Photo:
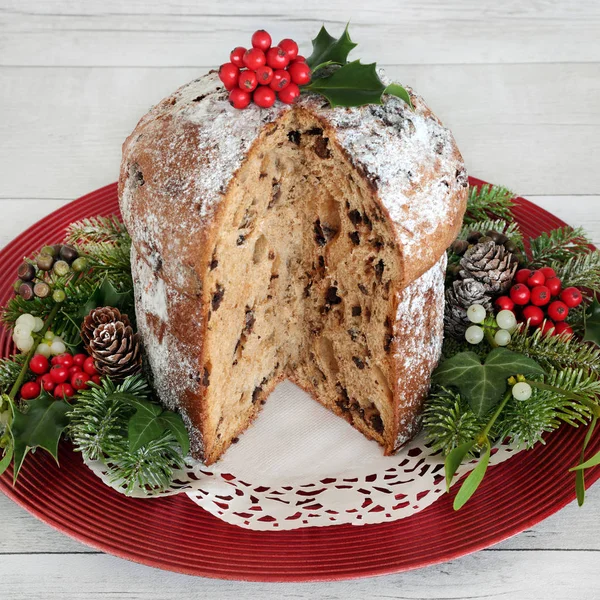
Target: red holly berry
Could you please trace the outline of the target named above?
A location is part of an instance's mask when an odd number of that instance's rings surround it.
[[[562,334],[571,335],[573,334],[573,330],[566,322],[562,321],[557,323],[556,322],[555,328],[554,335],[560,335]]]
[[[509,294],[511,298],[515,304],[520,305],[525,305],[529,302],[530,298],[530,291],[528,287],[523,284],[519,283],[511,287]]]
[[[272,40],[271,36],[264,30],[258,30],[252,35],[251,42],[253,47],[261,50],[265,52],[270,48]]]
[[[50,367],[50,364],[48,360],[45,356],[39,354],[35,354],[31,359],[29,365],[29,369],[34,373],[40,375],[47,373]]]
[[[87,357],[87,355],[82,353],[80,353],[73,356],[73,361],[75,366],[76,365],[82,367]]]
[[[290,81],[290,76],[287,70],[279,69],[274,71],[272,80],[269,85],[270,88],[275,91],[280,91],[289,85]]]
[[[514,279],[515,283],[526,284],[528,279],[532,272],[528,269],[521,269],[516,272]]]
[[[543,267],[538,270],[544,275],[544,277],[547,279],[551,278],[556,276],[556,272],[550,267]]]
[[[278,92],[278,96],[279,100],[286,104],[293,104],[300,95],[300,88],[295,83],[291,83],[283,89]]]
[[[288,56],[290,61],[295,60],[298,56],[298,46],[296,42],[291,39],[287,38],[280,41],[278,45],[281,48],[286,52]]]
[[[533,271],[530,275],[527,280],[527,285],[531,288],[538,286],[544,285],[545,281],[545,276],[541,271],[537,270],[538,271]]]
[[[253,71],[245,70],[240,73],[238,80],[238,86],[243,90],[250,92],[254,90],[258,84],[257,74]]]
[[[569,308],[564,302],[560,301],[553,301],[548,308],[548,316],[555,321],[564,321],[567,317],[569,312]]]
[[[84,389],[88,387],[88,383],[91,379],[90,375],[84,372],[79,372],[72,375],[70,380],[72,387],[76,390],[80,390]]]
[[[38,397],[41,392],[41,387],[39,383],[35,381],[33,381],[24,384],[21,388],[20,391],[21,398],[25,400],[29,400]]]
[[[562,285],[561,281],[558,277],[554,276],[546,279],[545,286],[549,289],[552,296],[558,296],[561,290]]]
[[[52,366],[50,370],[50,374],[55,383],[63,383],[68,379],[69,373],[68,367],[61,364],[57,364]]]
[[[541,308],[533,305],[529,305],[524,308],[522,314],[525,322],[529,322],[529,326],[536,327],[540,325],[544,319],[544,314]]]
[[[536,285],[531,291],[530,301],[532,305],[539,306],[544,306],[550,302],[551,296],[550,291],[547,286],[543,285]]]
[[[58,399],[62,399],[72,397],[75,393],[74,388],[68,383],[59,383],[54,389],[53,396]]]
[[[305,57],[301,55],[297,55],[298,56],[294,59],[290,61],[293,63],[303,62],[307,62],[306,61]]]
[[[98,375],[98,372],[95,367],[93,358],[91,357],[87,357],[83,365],[83,370],[88,374],[93,376],[94,375]]]
[[[508,310],[513,311],[515,305],[513,301],[509,296],[502,296],[497,298],[495,302],[495,306],[500,310]]]
[[[69,368],[74,365],[73,356],[68,353],[64,353],[57,356],[58,362],[58,364],[64,365],[65,367]]]
[[[246,52],[246,48],[242,47],[236,47],[230,54],[230,62],[241,69],[244,66],[243,57]]]
[[[51,360],[51,365],[61,364],[61,360],[59,356],[53,356]]]
[[[250,104],[252,97],[250,93],[246,91],[239,88],[235,88],[229,92],[229,101],[232,106],[237,109],[244,109]]]
[[[303,85],[307,84],[310,80],[310,69],[306,63],[294,63],[289,66],[288,69],[292,82],[299,85]]]
[[[99,385],[101,384],[101,379],[99,375],[92,375],[91,377],[91,381],[96,384]]]
[[[236,87],[240,71],[239,67],[232,63],[226,63],[220,66],[219,73],[219,77],[222,82],[227,90],[230,90]]]
[[[263,85],[268,85],[271,81],[273,77],[273,69],[267,65],[260,67],[256,70],[256,74],[258,82],[258,84]]]
[[[39,382],[42,388],[43,389],[48,392],[52,392],[56,384],[50,373],[45,373],[47,374],[42,375]]]
[[[260,86],[254,93],[253,99],[255,103],[259,106],[263,108],[267,108],[271,107],[274,103],[276,98],[275,93],[269,86]]]
[[[552,334],[555,330],[555,326],[554,322],[549,319],[546,319],[543,323],[541,327],[541,330],[543,335]]]
[[[244,54],[243,59],[244,66],[253,71],[266,64],[266,60],[265,53],[261,50],[257,48],[252,48],[247,50]]]
[[[82,372],[82,367],[78,365],[73,365],[73,366],[69,368],[69,376],[70,378],[73,374]]]
[[[561,300],[565,303],[568,308],[574,308],[580,305],[583,299],[582,295],[579,289],[575,287],[569,287],[562,291],[560,295]]]
[[[286,51],[278,46],[274,46],[267,51],[266,56],[266,64],[275,70],[280,69],[284,69],[289,65],[290,59]]]

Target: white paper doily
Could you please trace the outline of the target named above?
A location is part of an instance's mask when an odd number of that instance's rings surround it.
[[[347,423],[327,410],[290,382],[284,382],[272,393],[257,420],[220,461],[209,467],[190,459],[188,468],[177,472],[174,484],[168,490],[154,494],[155,498],[185,492],[194,502],[223,521],[245,528],[257,530],[282,530],[347,523],[355,525],[378,523],[406,518],[424,509],[445,493],[443,457],[426,447],[422,434],[392,457],[384,457],[378,444],[365,438]],[[517,452],[512,446],[501,445],[494,449],[490,465],[501,463]],[[106,484],[123,493],[119,483],[110,483],[105,465],[99,462],[86,463]],[[476,460],[458,469],[458,478],[472,469]],[[137,489],[131,496],[148,497],[146,492]]]

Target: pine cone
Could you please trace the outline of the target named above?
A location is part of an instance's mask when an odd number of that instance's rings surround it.
[[[511,284],[518,264],[513,254],[507,251],[504,246],[496,244],[493,240],[476,244],[465,253],[460,262],[462,269],[459,274],[462,279],[474,279],[484,284],[487,294],[497,294],[506,292]]]
[[[94,309],[86,316],[83,322],[81,330],[81,338],[86,349],[89,353],[90,343],[94,336],[94,332],[98,325],[120,321],[126,326],[131,325],[127,315],[122,313],[116,308],[107,306]]]
[[[138,334],[133,332],[132,326],[121,321],[114,322],[104,323],[96,327],[89,345],[89,353],[93,357],[95,367],[101,375],[105,375],[115,380],[121,380],[140,371],[141,367],[141,349]]]
[[[469,325],[469,321],[467,317],[467,310],[459,303],[455,294],[451,288],[446,291],[446,301],[444,319],[444,331],[445,335],[458,340],[464,339],[464,335],[466,330]]]
[[[467,310],[472,304],[479,304],[483,305],[486,311],[490,312],[492,307],[491,298],[487,293],[486,286],[481,282],[471,278],[466,279],[455,280],[452,285],[452,301]]]

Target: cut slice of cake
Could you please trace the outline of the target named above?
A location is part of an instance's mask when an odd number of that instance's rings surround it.
[[[148,113],[125,143],[120,182],[121,211],[133,241],[133,266],[138,324],[157,392],[168,407],[180,409],[191,433],[193,455],[211,465],[247,427],[278,381],[289,378],[390,453],[416,433],[420,411],[441,349],[444,303],[445,250],[457,234],[465,208],[468,178],[453,138],[417,95],[411,95],[415,111],[395,97],[386,97],[384,105],[331,109],[319,96],[306,95],[293,105],[233,110],[214,72],[178,90]]]

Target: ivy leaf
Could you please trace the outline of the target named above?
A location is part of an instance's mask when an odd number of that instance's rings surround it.
[[[374,63],[364,65],[358,60],[347,64],[334,71],[330,76],[316,79],[307,85],[305,89],[321,94],[326,97],[332,107],[339,106],[348,107],[382,103],[381,97],[386,88],[379,78]]]
[[[162,407],[146,400],[136,398],[134,399],[129,399],[129,403],[136,408],[136,411],[129,421],[128,426],[129,448],[131,452],[134,452],[162,435],[164,428],[158,417],[162,414]]]
[[[406,89],[400,85],[395,83],[390,83],[385,89],[383,93],[393,95],[405,101],[412,110],[414,108],[412,104],[410,96]]]
[[[585,331],[583,341],[589,341],[599,346],[600,346],[600,304],[596,296],[592,303],[585,312]]]
[[[447,456],[445,460],[445,471],[447,487],[447,491],[449,491],[453,478],[464,459],[474,446],[476,441],[472,440],[453,449]]]
[[[67,414],[71,408],[67,402],[50,398],[45,396],[27,402],[27,413],[16,410],[11,428],[14,442],[14,481],[16,481],[26,455],[31,450],[39,447],[48,451],[58,463],[58,444],[62,434],[69,421]]]
[[[462,352],[444,361],[434,373],[433,377],[436,383],[446,387],[451,385],[457,387],[462,395],[468,402],[476,416],[482,417],[501,400],[503,395],[506,390],[508,377],[520,374],[544,374],[545,372],[535,361],[521,354],[502,348],[496,348],[490,352],[482,365],[478,355],[473,352]]]
[[[160,420],[166,430],[167,429],[173,434],[180,446],[184,457],[188,455],[190,450],[190,442],[188,434],[182,418],[179,414],[165,410],[160,417]]]
[[[337,40],[327,32],[326,28],[322,26],[316,38],[312,39],[313,51],[306,61],[307,65],[313,69],[317,66],[322,66],[323,63],[338,64],[343,65],[347,63],[347,57],[351,50],[357,46],[350,38],[348,31],[348,23],[341,37]]]
[[[491,453],[491,447],[488,439],[486,442],[485,449],[477,465],[466,478],[461,487],[454,500],[453,506],[454,510],[459,510],[470,499],[477,489],[483,479],[488,467]]]

